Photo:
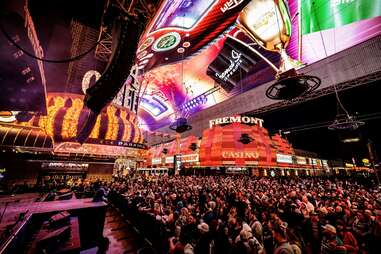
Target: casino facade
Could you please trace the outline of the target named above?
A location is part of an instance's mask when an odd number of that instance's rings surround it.
[[[214,172],[245,172],[254,175],[266,175],[271,174],[286,175],[312,175],[323,174],[329,171],[328,161],[320,158],[311,158],[298,155],[293,148],[289,141],[278,134],[270,135],[267,129],[263,125],[263,120],[257,118],[246,116],[231,116],[210,120],[210,128],[204,130],[201,137],[189,136],[186,138],[177,138],[171,142],[157,145],[150,148],[147,163],[147,167],[160,168],[171,168],[189,170],[193,173],[211,170]]]

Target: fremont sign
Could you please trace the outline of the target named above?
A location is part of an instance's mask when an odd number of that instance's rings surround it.
[[[214,119],[209,121],[210,128],[211,128],[216,125],[220,125],[232,123],[236,123],[253,124],[260,125],[258,126],[263,127],[263,119],[255,118],[256,117],[240,116],[233,116],[229,117],[226,117]]]

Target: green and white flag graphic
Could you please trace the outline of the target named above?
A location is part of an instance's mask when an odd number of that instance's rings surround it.
[[[374,17],[381,16],[381,0],[301,0],[302,28],[302,33],[305,34],[311,33],[327,29],[339,27],[348,24],[358,21]]]

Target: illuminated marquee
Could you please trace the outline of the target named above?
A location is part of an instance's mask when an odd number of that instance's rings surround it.
[[[60,169],[65,170],[69,169],[72,170],[84,170],[88,169],[89,165],[88,163],[81,163],[63,162],[49,162],[47,163],[42,163],[41,167],[43,168],[50,169]]]
[[[256,117],[240,116],[232,116],[230,117],[226,117],[214,119],[209,121],[209,124],[210,128],[211,128],[216,125],[220,125],[234,123],[254,124],[262,127],[263,127],[263,119],[255,118]]]
[[[155,165],[162,164],[162,158],[152,158],[152,165]]]
[[[276,154],[276,159],[278,163],[287,163],[291,164],[293,163],[292,156],[293,155],[280,154]]]
[[[307,159],[305,157],[297,156],[296,157],[296,163],[300,165],[307,165]]]
[[[187,154],[185,155],[180,155],[181,161],[182,162],[199,162],[199,155],[197,154]]]
[[[165,159],[165,163],[168,164],[173,164],[174,162],[174,156],[169,156],[171,157],[166,157]],[[153,161],[152,164],[154,164]]]

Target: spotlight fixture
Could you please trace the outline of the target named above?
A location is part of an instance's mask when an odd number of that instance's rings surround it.
[[[244,144],[248,144],[252,142],[253,140],[254,139],[250,137],[249,134],[245,133],[242,133],[240,139],[238,141]]]
[[[189,111],[193,109],[194,108],[198,107],[207,102],[207,98],[204,94],[197,97],[195,97],[188,101],[180,107],[182,109],[186,111]]]
[[[364,122],[357,120],[356,119],[354,116],[352,116],[345,114],[338,114],[335,119],[333,123],[328,126],[328,129],[331,130],[355,130],[359,128],[361,126],[365,124]]]
[[[340,99],[336,85],[334,85],[335,94],[337,103],[336,110],[336,117],[333,122],[333,123],[328,126],[329,131],[330,130],[355,130],[359,128],[361,126],[365,124],[364,122],[357,120],[355,116],[349,114],[349,113],[344,106]]]
[[[27,122],[34,116],[29,112],[25,111],[22,111],[18,112],[15,116],[16,120],[19,122]]]
[[[198,147],[196,143],[191,143],[191,146],[190,144],[189,149],[191,149],[193,151],[197,150]]]
[[[290,100],[302,96],[315,90],[320,86],[321,82],[320,78],[313,76],[306,75],[302,74],[297,74],[295,70],[296,69],[292,69],[280,74],[277,78],[277,81],[267,89],[266,94],[267,97],[274,100]]]
[[[176,131],[178,133],[182,133],[184,132],[192,129],[192,126],[189,125],[186,118],[179,118],[169,126],[170,129]]]

